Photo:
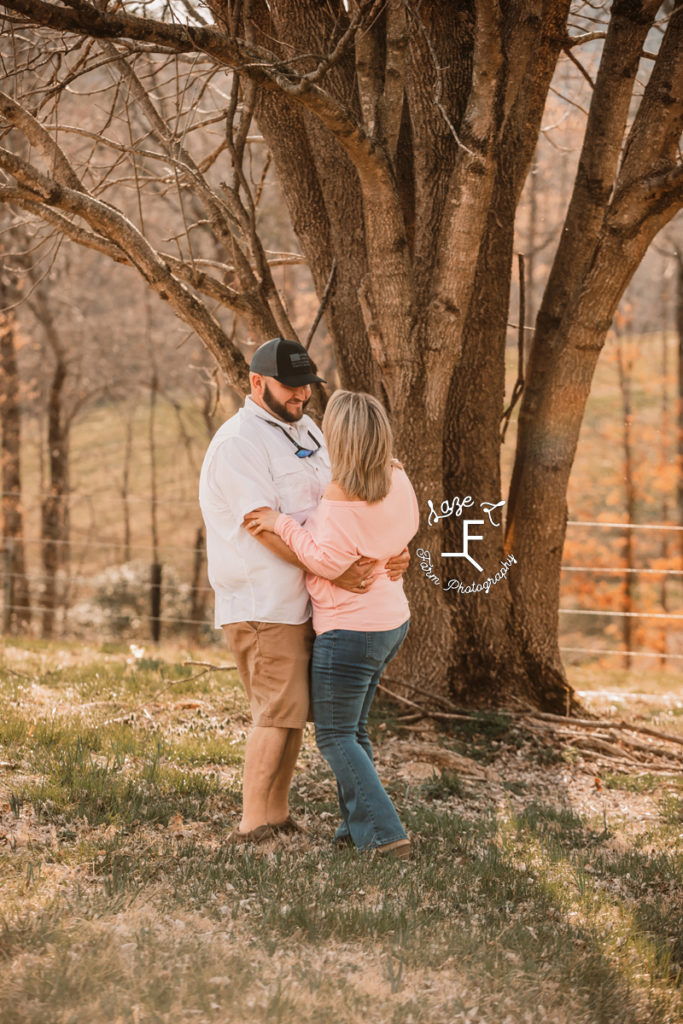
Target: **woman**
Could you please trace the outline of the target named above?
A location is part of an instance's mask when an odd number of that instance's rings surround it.
[[[418,522],[417,498],[404,471],[392,461],[392,435],[386,411],[371,395],[337,391],[329,401],[322,424],[331,464],[332,479],[319,506],[303,527],[290,517],[270,509],[253,512],[248,528],[256,535],[265,529],[281,536],[311,573],[305,578],[313,606],[313,625],[316,635],[311,664],[312,701],[317,745],[336,775],[342,822],[336,833],[337,841],[403,858],[409,855],[410,841],[376,772],[366,721],[382,672],[401,646],[408,629],[409,611],[401,580],[391,581],[383,565],[393,552],[401,550],[416,533]],[[362,554],[378,559],[365,593],[357,594],[334,586],[332,582]]]

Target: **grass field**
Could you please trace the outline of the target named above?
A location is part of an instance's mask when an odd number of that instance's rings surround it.
[[[543,743],[506,715],[483,715],[440,732],[426,722],[408,729],[387,706],[371,722],[379,769],[416,843],[411,862],[387,862],[331,846],[337,811],[334,784],[308,732],[296,777],[292,804],[309,833],[252,850],[233,850],[222,842],[238,817],[242,752],[249,719],[235,673],[187,665],[187,660],[221,662],[221,656],[167,646],[152,652],[20,642],[6,647],[0,667],[0,959],[0,1019],[3,1024],[145,1024],[153,1022],[301,1022],[388,1024],[672,1024],[683,1019],[683,787],[679,760],[666,772],[612,769],[570,747]],[[601,711],[620,698],[619,715],[631,714],[683,736],[683,690],[641,684],[639,702],[632,703],[622,677],[572,680]],[[461,756],[462,772],[442,767],[448,754]]]

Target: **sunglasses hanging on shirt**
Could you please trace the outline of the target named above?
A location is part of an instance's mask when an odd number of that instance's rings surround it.
[[[279,424],[266,420],[271,425],[281,430],[285,437],[295,446],[296,450],[295,454],[299,459],[307,458],[315,454],[321,448],[320,444],[311,432],[307,431],[308,435],[316,446],[314,449],[309,449],[302,446]]]

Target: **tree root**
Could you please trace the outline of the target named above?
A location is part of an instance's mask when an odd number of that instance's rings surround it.
[[[515,719],[519,725],[531,732],[566,741],[571,747],[626,766],[631,770],[636,767],[642,770],[668,772],[679,770],[683,759],[683,738],[658,730],[624,721],[572,718],[541,712],[501,708],[501,713]],[[394,692],[382,683],[378,688],[393,700],[411,710],[401,717],[400,722],[410,728],[422,717],[440,721],[475,721],[475,712],[433,710]],[[638,737],[651,737],[664,743],[644,742]],[[412,690],[429,697],[435,696],[411,686]],[[455,706],[445,698],[439,698],[443,705]]]
[[[674,762],[671,767],[677,768],[683,760],[683,755],[678,747],[683,745],[680,737],[622,721],[568,719],[543,713],[523,716],[520,720],[528,729],[549,733],[572,741],[572,746],[590,750],[598,750],[604,754],[621,757],[637,764],[642,763],[642,755],[652,758]],[[638,736],[650,736],[673,745],[673,749],[651,743],[645,743],[638,739]]]
[[[429,690],[419,687],[413,683],[408,683],[402,680],[393,679],[383,675],[383,683],[395,683],[400,686],[431,701],[435,701],[444,708],[452,712],[458,713],[467,714],[467,710],[457,705],[447,697]],[[399,699],[397,694],[391,693],[391,696],[395,699]],[[382,687],[387,693],[391,692],[386,687]],[[418,704],[413,705],[423,710]]]
[[[549,721],[561,722],[573,726],[579,726],[587,728],[599,728],[620,729],[652,736],[679,745],[683,746],[683,738],[644,726],[637,726],[622,720],[618,722],[601,719],[568,719],[564,717],[542,712],[534,712],[532,717]]]

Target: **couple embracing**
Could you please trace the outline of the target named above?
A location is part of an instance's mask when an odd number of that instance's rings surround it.
[[[300,343],[276,337],[256,350],[250,366],[251,391],[242,408],[217,431],[205,456],[200,479],[200,502],[206,526],[209,578],[215,593],[215,624],[224,630],[252,708],[253,726],[245,746],[242,819],[229,838],[230,843],[261,843],[280,833],[302,830],[289,813],[289,790],[306,723],[312,710],[317,745],[336,776],[341,819],[334,841],[400,858],[409,856],[410,840],[375,770],[367,728],[368,713],[383,670],[399,649],[408,629],[409,611],[401,579],[409,560],[406,546],[418,528],[417,498],[405,473],[392,457],[392,433],[385,410],[373,396],[336,391],[327,405],[321,431],[305,412],[313,382],[323,382]]]

